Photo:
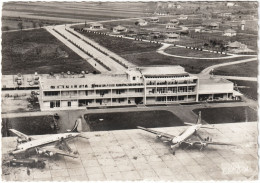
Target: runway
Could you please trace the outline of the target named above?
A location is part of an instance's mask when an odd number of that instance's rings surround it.
[[[197,149],[184,150],[178,149],[175,155],[172,155],[169,146],[158,139],[154,135],[138,129],[96,132],[86,132],[82,134],[89,139],[77,138],[68,142],[72,149],[78,151],[80,155],[79,159],[74,159],[67,157],[60,157],[56,160],[52,159],[46,160],[46,169],[31,169],[30,175],[28,175],[25,168],[9,168],[3,172],[2,179],[8,181],[68,181],[83,180],[87,181],[104,180],[204,180],[254,180],[258,179],[258,159],[257,152],[258,148],[257,141],[258,133],[257,126],[257,122],[222,124],[214,125],[215,129],[201,129],[199,133],[203,137],[211,136],[214,142],[222,142],[234,144],[236,146],[208,146],[205,150],[201,151]],[[2,139],[2,153],[5,154],[16,147],[16,137],[7,137]],[[188,127],[178,127],[156,128],[156,130],[173,134],[178,135],[182,130]],[[35,136],[35,138],[41,138],[45,136]]]

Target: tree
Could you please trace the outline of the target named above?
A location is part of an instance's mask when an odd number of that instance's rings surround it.
[[[36,22],[33,21],[32,24],[33,28],[36,28]]]
[[[2,31],[6,31],[10,30],[9,26],[3,26],[2,29]]]
[[[23,24],[24,23],[20,22],[17,24],[18,28],[22,30],[23,28]]]
[[[43,23],[40,21],[38,24],[40,28],[43,26]]]

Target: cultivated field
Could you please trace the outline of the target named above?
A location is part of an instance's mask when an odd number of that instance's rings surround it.
[[[93,72],[95,69],[83,59],[50,34],[44,29],[38,29],[36,30],[23,31],[11,32],[7,32],[2,34],[2,74],[6,75],[11,74],[15,74],[19,73],[24,74],[32,74],[36,72],[41,74],[48,73],[52,72],[57,73],[70,71],[75,72],[81,72],[82,70],[86,71]]]
[[[257,121],[257,112],[252,109],[249,107],[224,107],[220,108],[205,108],[197,109],[193,110],[197,115],[200,110],[202,115],[201,114],[203,121],[204,119],[207,123],[212,124],[227,123],[244,122]]]
[[[29,2],[8,2],[3,4],[3,17],[12,17],[24,19],[30,19],[52,21],[60,21],[70,23],[90,21],[106,20],[122,18],[134,17],[145,16],[152,11],[147,6],[148,3],[136,2],[115,2],[111,3],[93,2],[65,2],[61,3],[57,2]]]
[[[231,65],[222,67],[217,67],[219,68],[214,69],[214,74],[217,75],[223,75],[236,76],[253,77],[257,77],[258,73],[258,62],[256,62],[252,61],[254,62],[249,62],[238,64]]]
[[[168,111],[161,111],[155,110],[157,111],[151,111],[131,112],[109,113],[87,114],[84,117],[86,121],[89,125],[91,131],[99,131],[116,130],[131,129],[135,129],[137,125],[138,126],[141,126],[149,128],[158,127],[164,127],[179,126],[183,125],[183,122],[176,116],[172,113]]]

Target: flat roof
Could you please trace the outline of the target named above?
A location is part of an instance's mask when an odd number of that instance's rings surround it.
[[[86,73],[85,78],[73,77],[75,78],[71,77],[73,76],[65,78],[61,77],[48,78],[44,78],[40,80],[42,88],[44,89],[48,89],[51,87],[49,86],[68,85],[90,85],[94,84],[98,85],[109,84],[121,84],[130,83],[130,80],[127,79],[127,75],[125,74],[118,74],[114,75],[108,74],[87,74]]]
[[[138,129],[92,132],[85,132],[81,134],[88,139],[78,138],[68,141],[69,146],[74,150],[79,151],[79,158],[74,158],[58,156],[56,160],[52,158],[45,160],[46,166],[44,169],[31,168],[31,175],[26,174],[26,167],[7,167],[3,170],[2,179],[6,181],[83,181],[134,180],[152,180],[156,181],[160,180],[169,181],[196,180],[258,180],[258,165],[257,122],[248,122],[246,123],[216,124],[213,129],[201,129],[200,134],[203,138],[212,137],[213,142],[229,143],[235,146],[216,146],[210,145],[200,152],[198,149],[182,150],[181,148],[177,150],[175,155],[172,154],[169,145],[160,140],[156,139],[155,135]],[[2,154],[4,159],[7,156],[8,152],[16,147],[16,137],[2,137]],[[176,135],[188,127],[167,127],[165,128],[156,128],[156,130]],[[37,138],[45,138],[47,135],[33,137]],[[9,174],[5,174],[4,171],[9,171]],[[72,121],[72,127],[74,122]]]
[[[139,68],[141,72],[144,76],[149,76],[166,75],[176,75],[183,74],[187,74],[189,73],[185,72],[184,68],[178,65],[176,66],[161,66],[145,67],[139,67]]]
[[[211,85],[220,84],[226,84],[224,83],[229,84],[234,83],[226,79],[222,78],[211,78],[213,77],[206,79],[200,79],[199,81],[200,85],[203,84],[208,85],[213,84]]]

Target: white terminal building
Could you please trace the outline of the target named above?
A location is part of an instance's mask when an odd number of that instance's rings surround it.
[[[39,102],[42,111],[54,110],[85,109],[89,107],[116,106],[138,105],[142,104],[146,105],[187,103],[203,101],[224,100],[236,100],[240,94],[233,90],[234,84],[228,80],[222,79],[216,79],[212,78],[208,79],[200,79],[196,76],[185,72],[184,68],[180,66],[155,66],[151,67],[141,67],[128,69],[125,74],[88,74],[80,76],[61,76],[42,78],[40,80],[40,91]]]

